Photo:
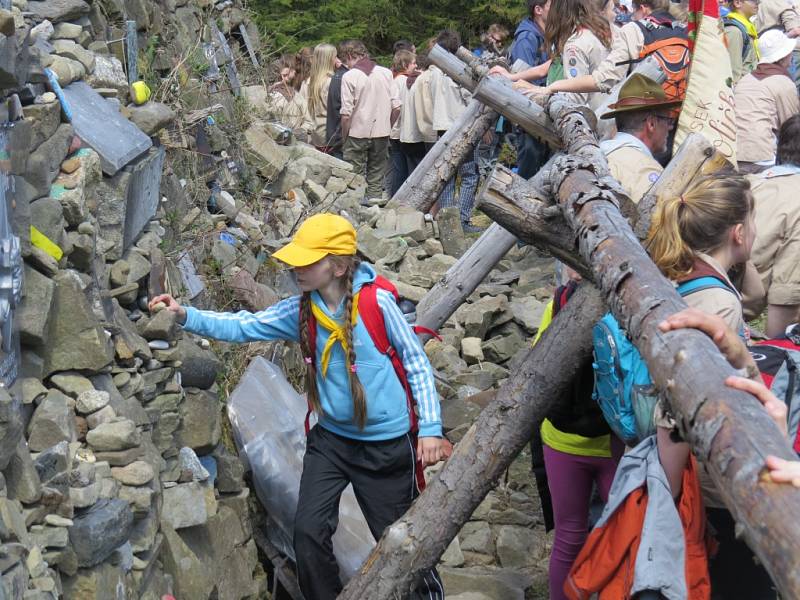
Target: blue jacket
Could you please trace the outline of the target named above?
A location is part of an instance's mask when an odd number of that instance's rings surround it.
[[[334,344],[326,377],[322,376],[321,369],[317,369],[317,383],[322,411],[318,423],[332,432],[350,438],[368,441],[379,441],[399,437],[408,432],[410,425],[406,395],[388,357],[379,353],[359,316],[353,331],[357,372],[367,398],[367,425],[360,431],[355,421],[344,352],[340,344]],[[292,296],[260,312],[219,313],[187,307],[186,331],[229,342],[250,342],[282,339],[299,342],[299,316],[300,296]],[[378,305],[383,314],[389,340],[402,360],[419,414],[419,433],[421,437],[442,435],[440,408],[431,366],[416,336],[390,293],[379,289],[377,293]],[[366,283],[374,281],[376,273],[370,265],[362,263],[355,274],[353,286],[354,294]],[[328,315],[341,322],[343,315],[343,301],[333,314],[318,293],[313,291],[311,300]],[[330,333],[317,324],[317,363]]]
[[[514,40],[510,50],[510,61],[512,65],[516,60],[521,59],[532,67],[538,66],[548,60],[548,55],[545,43],[544,33],[539,27],[530,17],[526,17],[518,26],[514,35]],[[532,82],[537,85],[545,85],[546,77]]]

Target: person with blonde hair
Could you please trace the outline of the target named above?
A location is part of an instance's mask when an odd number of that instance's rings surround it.
[[[310,141],[318,149],[324,152],[329,152],[329,144],[326,136],[327,110],[329,89],[334,71],[337,54],[336,48],[330,44],[320,44],[315,47],[311,58],[309,78],[302,83],[300,93],[306,99],[307,107],[307,115],[311,132]]]

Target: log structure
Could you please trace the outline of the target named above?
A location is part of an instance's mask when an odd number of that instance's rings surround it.
[[[709,338],[694,329],[661,333],[656,326],[662,319],[686,307],[672,284],[664,278],[646,254],[619,207],[624,198],[611,179],[585,108],[570,105],[561,94],[548,99],[545,116],[557,127],[563,152],[541,174],[539,186],[517,178],[500,168],[494,173],[480,198],[480,207],[508,232],[554,251],[557,247],[552,235],[556,223],[568,232],[559,242],[564,262],[589,270],[596,288],[587,283],[555,319],[517,373],[499,390],[496,400],[484,410],[446,464],[405,516],[388,528],[360,572],[341,593],[341,599],[406,597],[420,572],[431,567],[529,437],[536,423],[545,415],[575,373],[579,361],[589,355],[591,327],[607,305],[631,337],[647,363],[655,384],[666,394],[681,433],[708,470],[727,507],[731,510],[745,539],[774,580],[782,598],[800,598],[800,517],[800,489],[761,479],[767,453],[790,459],[797,456],[755,398],[725,386],[723,380],[734,372]],[[517,109],[526,99],[509,88],[494,106],[508,118],[542,123],[541,115],[533,109],[527,117]],[[705,168],[712,163],[704,145],[680,153],[668,179],[673,185],[700,163],[689,155],[698,150]],[[492,78],[483,79],[477,90]]]
[[[597,289],[587,284],[581,287],[545,332],[539,342],[530,352],[522,368],[501,387],[495,400],[485,409],[455,448],[453,454],[404,516],[387,529],[372,554],[339,596],[339,600],[353,600],[406,597],[415,585],[420,571],[434,565],[452,540],[486,495],[495,485],[513,459],[529,441],[534,429],[542,420],[581,366],[591,356],[591,327],[606,310]]]

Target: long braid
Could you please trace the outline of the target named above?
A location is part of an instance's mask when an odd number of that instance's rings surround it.
[[[354,418],[360,430],[365,429],[367,418],[367,407],[365,393],[355,370],[356,358],[353,341],[353,322],[351,316],[353,305],[353,278],[360,261],[354,256],[345,276],[345,292],[344,313],[345,325],[344,330],[348,353],[346,365],[348,372],[351,394],[353,402]]]
[[[299,327],[301,351],[306,365],[306,389],[308,402],[318,416],[322,413],[316,381],[316,348],[311,348],[309,332],[309,322],[311,315],[311,297],[309,292],[306,292],[302,295],[300,307],[300,320]]]

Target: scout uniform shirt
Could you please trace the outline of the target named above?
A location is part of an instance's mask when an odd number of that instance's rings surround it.
[[[658,179],[664,168],[653,158],[649,149],[642,141],[629,133],[619,132],[613,139],[602,141],[599,146],[606,156],[612,176],[618,181],[634,203],[638,203],[645,194]]]
[[[433,97],[431,87],[431,83],[434,73],[433,69],[439,69],[432,65],[422,73],[417,79],[412,87],[412,101],[414,108],[414,113],[416,120],[416,127],[421,133],[424,142],[429,143],[435,143],[438,138],[436,131],[433,128]]]
[[[745,75],[751,72],[757,65],[756,43],[754,39],[749,39],[749,45],[745,39],[746,34],[742,32],[740,28],[732,24],[726,24],[724,28],[728,47],[732,71],[732,79],[733,83],[737,82]],[[743,54],[746,44],[748,50]]]
[[[432,119],[433,129],[438,132],[447,131],[462,114],[471,96],[470,92],[463,88],[435,66],[431,66],[428,70],[433,70],[431,78],[431,90],[433,98],[433,110]]]
[[[643,32],[635,22],[630,22],[616,30],[612,40],[612,46],[605,59],[591,73],[598,88],[602,93],[607,93],[627,76],[630,66],[626,61],[639,58],[645,42]]]
[[[589,28],[579,28],[565,43],[563,53],[563,65],[565,78],[569,79],[592,74],[609,54],[609,50]],[[566,94],[575,104],[587,106],[596,112],[603,104],[608,95],[599,91],[589,93],[572,93]],[[598,138],[609,137],[614,134],[614,120],[598,120]]]
[[[750,256],[762,278],[769,305],[800,305],[800,219],[800,165],[779,165],[752,176],[748,176],[755,201],[756,238]]]
[[[785,31],[788,31],[796,27],[800,27],[800,10],[795,0],[761,0],[756,17],[756,27],[760,34],[770,28],[777,27]]]

